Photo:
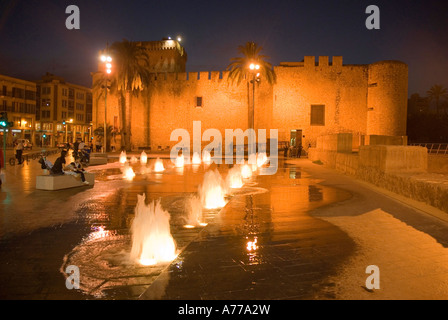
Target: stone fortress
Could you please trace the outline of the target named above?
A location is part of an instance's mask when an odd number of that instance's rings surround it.
[[[173,147],[178,141],[170,141],[170,133],[177,128],[187,129],[192,137],[193,121],[201,121],[203,133],[208,128],[218,129],[224,138],[224,129],[248,129],[250,104],[254,103],[254,130],[266,129],[269,139],[269,129],[278,129],[278,142],[288,142],[296,147],[300,144],[306,149],[324,144],[327,140],[322,137],[337,134],[350,134],[343,145],[335,148],[356,149],[361,145],[374,144],[376,140],[389,144],[406,144],[406,128],[408,68],[405,63],[398,61],[383,61],[362,65],[343,64],[342,56],[335,56],[331,59],[327,56],[305,56],[302,62],[282,62],[274,68],[278,80],[272,85],[262,78],[255,86],[255,102],[252,95],[253,87],[249,81],[242,81],[238,86],[227,81],[228,71],[194,72],[185,72],[187,57],[185,50],[177,40],[165,39],[161,41],[141,42],[147,49],[150,60],[151,81],[149,87],[132,100],[131,116],[132,130],[131,140],[134,150],[149,148],[153,151]],[[120,101],[117,95],[109,93],[107,97],[107,123],[120,129]],[[93,120],[94,128],[104,124],[104,95],[101,90],[93,88]],[[92,73],[93,83],[102,75],[104,67],[100,62],[96,73]],[[114,140],[118,151],[121,144],[118,135]],[[210,142],[203,142],[203,147]]]

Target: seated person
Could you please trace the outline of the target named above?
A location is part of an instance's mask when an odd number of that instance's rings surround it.
[[[42,156],[39,160],[38,162],[41,164],[41,169],[46,170],[51,170],[51,169],[53,166],[52,162],[48,160],[45,156]]]
[[[82,182],[87,185],[90,184],[88,183],[90,182],[86,181],[84,173],[85,171],[83,168],[81,163],[80,163],[79,159],[78,159],[73,162],[72,162],[64,168],[64,172],[67,174],[76,175],[80,174]]]
[[[50,171],[50,174],[55,175],[60,175],[64,174],[63,168],[66,162],[65,159],[67,153],[64,149],[62,152],[61,150],[61,156],[57,158],[55,162]]]

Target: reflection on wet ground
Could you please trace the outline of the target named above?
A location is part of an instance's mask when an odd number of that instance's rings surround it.
[[[161,173],[156,173],[139,164],[132,165],[137,176],[131,181],[124,180],[119,165],[111,164],[96,169],[96,188],[101,188],[101,184],[115,182],[114,188],[82,203],[76,214],[76,220],[56,227],[43,228],[29,234],[7,240],[0,250],[0,259],[12,262],[1,270],[1,278],[7,278],[11,273],[19,271],[20,275],[8,280],[0,297],[6,298],[69,299],[134,299],[140,297],[154,299],[305,299],[331,295],[332,283],[325,281],[352,251],[355,245],[340,229],[323,220],[311,217],[307,212],[312,209],[349,198],[349,193],[320,185],[297,166],[281,166],[275,176],[255,176],[240,189],[234,189],[225,208],[205,211],[207,226],[185,229],[185,203],[192,194],[196,194],[205,172],[213,167],[187,165],[182,171],[172,167]],[[130,263],[128,258],[131,242],[129,231],[139,194],[146,194],[147,202],[160,199],[163,207],[171,214],[171,229],[179,255],[171,264],[146,267]],[[80,268],[81,291],[65,289],[65,267],[75,265]],[[225,164],[217,168],[224,177],[229,169]]]

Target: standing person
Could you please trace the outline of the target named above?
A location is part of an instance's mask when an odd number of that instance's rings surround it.
[[[16,147],[16,157],[18,161],[18,164],[22,164],[23,162],[23,158],[22,156],[24,147],[22,141],[19,140],[19,141]]]
[[[76,160],[79,156],[78,151],[79,145],[79,141],[77,138],[76,140],[73,147],[73,156]]]
[[[61,152],[61,156],[57,158],[53,166],[50,171],[50,174],[55,175],[60,175],[64,174],[63,168],[66,163],[65,156],[66,158],[67,153],[68,152],[64,150],[62,151]]]

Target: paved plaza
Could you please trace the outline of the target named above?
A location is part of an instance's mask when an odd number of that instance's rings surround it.
[[[227,205],[222,209],[205,211],[207,226],[191,229],[184,228],[184,205],[189,196],[197,192],[205,173],[213,168],[187,166],[180,172],[169,166],[169,160],[165,158],[166,170],[162,174],[144,171],[140,164],[135,166],[136,178],[132,181],[123,181],[117,154],[110,154],[111,164],[86,168],[96,174],[96,185],[56,191],[35,190],[35,179],[42,171],[36,160],[20,166],[8,166],[0,194],[1,207],[0,234],[0,299],[80,299],[247,300],[290,300],[447,299],[448,294],[448,224],[444,212],[396,195],[304,159],[280,159],[278,172],[272,176],[255,175],[227,199]],[[126,260],[130,247],[130,227],[139,194],[146,194],[147,201],[159,199],[171,215],[171,231],[177,246],[178,256],[170,263],[147,267],[130,265]],[[69,264],[79,266],[81,289],[66,288],[66,268]],[[379,288],[368,288],[366,281],[370,274],[365,271],[368,266],[377,266]],[[216,168],[224,178],[230,169],[223,165]]]

